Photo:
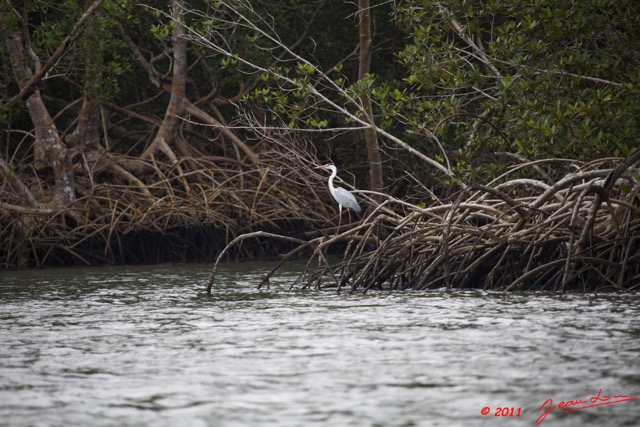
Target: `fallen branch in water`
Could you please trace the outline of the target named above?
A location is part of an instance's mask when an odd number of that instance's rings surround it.
[[[224,258],[230,248],[242,241],[251,238],[267,237],[271,238],[285,240],[303,245],[307,245],[310,243],[299,239],[286,236],[261,231],[254,232],[243,234],[231,241],[218,256],[215,263],[209,278],[206,290],[208,294],[211,294],[211,289],[213,285],[220,261]]]

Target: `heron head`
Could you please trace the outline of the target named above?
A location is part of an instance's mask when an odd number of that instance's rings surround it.
[[[337,170],[335,166],[332,164],[326,164],[328,165],[323,165],[317,166],[313,169],[323,169],[332,172],[332,173],[336,171]]]

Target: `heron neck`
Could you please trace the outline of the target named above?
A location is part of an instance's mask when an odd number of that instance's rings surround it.
[[[334,169],[328,181],[331,192],[333,193],[335,192],[334,179],[335,178],[337,174],[337,170]]]

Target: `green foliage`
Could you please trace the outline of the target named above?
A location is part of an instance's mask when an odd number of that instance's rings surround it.
[[[636,145],[635,136],[639,133],[640,85],[640,4],[636,0],[563,2],[544,0],[492,0],[480,3],[457,0],[435,2],[428,0],[404,1],[398,8],[396,16],[398,26],[406,31],[406,44],[395,55],[405,70],[401,80],[381,82],[373,91],[383,117],[391,117],[417,136],[424,127],[434,132],[451,152],[457,152],[460,161],[481,153],[505,150],[533,157],[568,157],[586,159],[609,155],[624,156]]]

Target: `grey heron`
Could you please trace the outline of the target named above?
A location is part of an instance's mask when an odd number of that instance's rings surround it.
[[[334,187],[333,181],[337,174],[337,169],[334,165],[328,164],[329,165],[319,166],[315,169],[322,169],[332,172],[328,182],[329,188],[332,195],[339,205],[339,220],[338,229],[341,223],[342,210],[343,206],[349,213],[349,218],[351,210],[359,214],[362,210],[353,194],[347,190],[341,187]]]

